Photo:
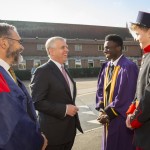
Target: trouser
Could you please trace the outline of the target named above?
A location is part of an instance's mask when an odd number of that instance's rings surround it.
[[[72,146],[73,146],[74,140],[71,141],[67,143],[65,143],[61,145],[48,145],[46,149],[47,150],[71,150]]]

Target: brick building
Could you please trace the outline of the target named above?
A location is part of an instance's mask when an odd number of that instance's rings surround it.
[[[53,36],[61,36],[67,39],[67,43],[69,48],[69,56],[68,60],[65,64],[70,68],[76,68],[80,67],[83,68],[96,67],[100,67],[103,62],[106,61],[103,53],[103,49],[104,39],[107,34],[118,34],[122,37],[124,41],[124,45],[123,54],[135,62],[139,65],[141,57],[141,50],[137,42],[134,41],[129,32],[127,28],[111,27],[102,26],[84,25],[69,24],[51,23],[34,22],[20,21],[14,21],[0,20],[0,22],[6,22],[14,25],[17,27],[18,31],[21,36],[23,40],[23,45],[25,49],[22,53],[24,57],[24,61],[15,68],[21,70],[30,69],[41,64],[45,63],[48,59],[47,54],[45,48],[45,43],[47,39]]]

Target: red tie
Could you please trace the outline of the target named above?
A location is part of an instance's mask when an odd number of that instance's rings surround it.
[[[69,87],[70,87],[68,77],[67,79],[67,75],[63,65],[61,66],[62,70],[62,73]]]

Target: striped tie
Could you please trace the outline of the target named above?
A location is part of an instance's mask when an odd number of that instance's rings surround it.
[[[61,66],[62,70],[62,73],[69,87],[70,87],[68,77],[67,79],[67,75],[63,65]]]
[[[108,74],[109,82],[111,80],[114,68],[114,65],[112,63],[109,67]]]

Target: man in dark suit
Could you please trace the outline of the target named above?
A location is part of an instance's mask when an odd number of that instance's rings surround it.
[[[12,65],[14,64],[18,64],[20,60],[21,56],[20,54],[23,50],[24,49],[21,42],[21,39],[17,31],[16,27],[13,26],[5,23],[0,23],[0,150],[44,150],[46,146],[44,143],[46,143],[46,140],[44,136],[42,136],[40,131],[39,130],[39,124],[38,124],[36,115],[32,100],[25,87],[21,81],[15,76],[15,74],[12,69]]]
[[[48,39],[45,45],[47,53],[50,58],[48,62],[41,66],[37,68],[35,72],[31,81],[31,93],[34,101],[35,107],[39,112],[39,119],[41,127],[42,132],[45,134],[48,139],[48,146],[46,150],[71,150],[73,145],[76,133],[76,127],[81,133],[82,131],[77,113],[78,109],[75,105],[76,87],[75,83],[69,74],[64,68],[64,64],[67,59],[68,55],[68,46],[65,39],[61,37],[53,37]]]

